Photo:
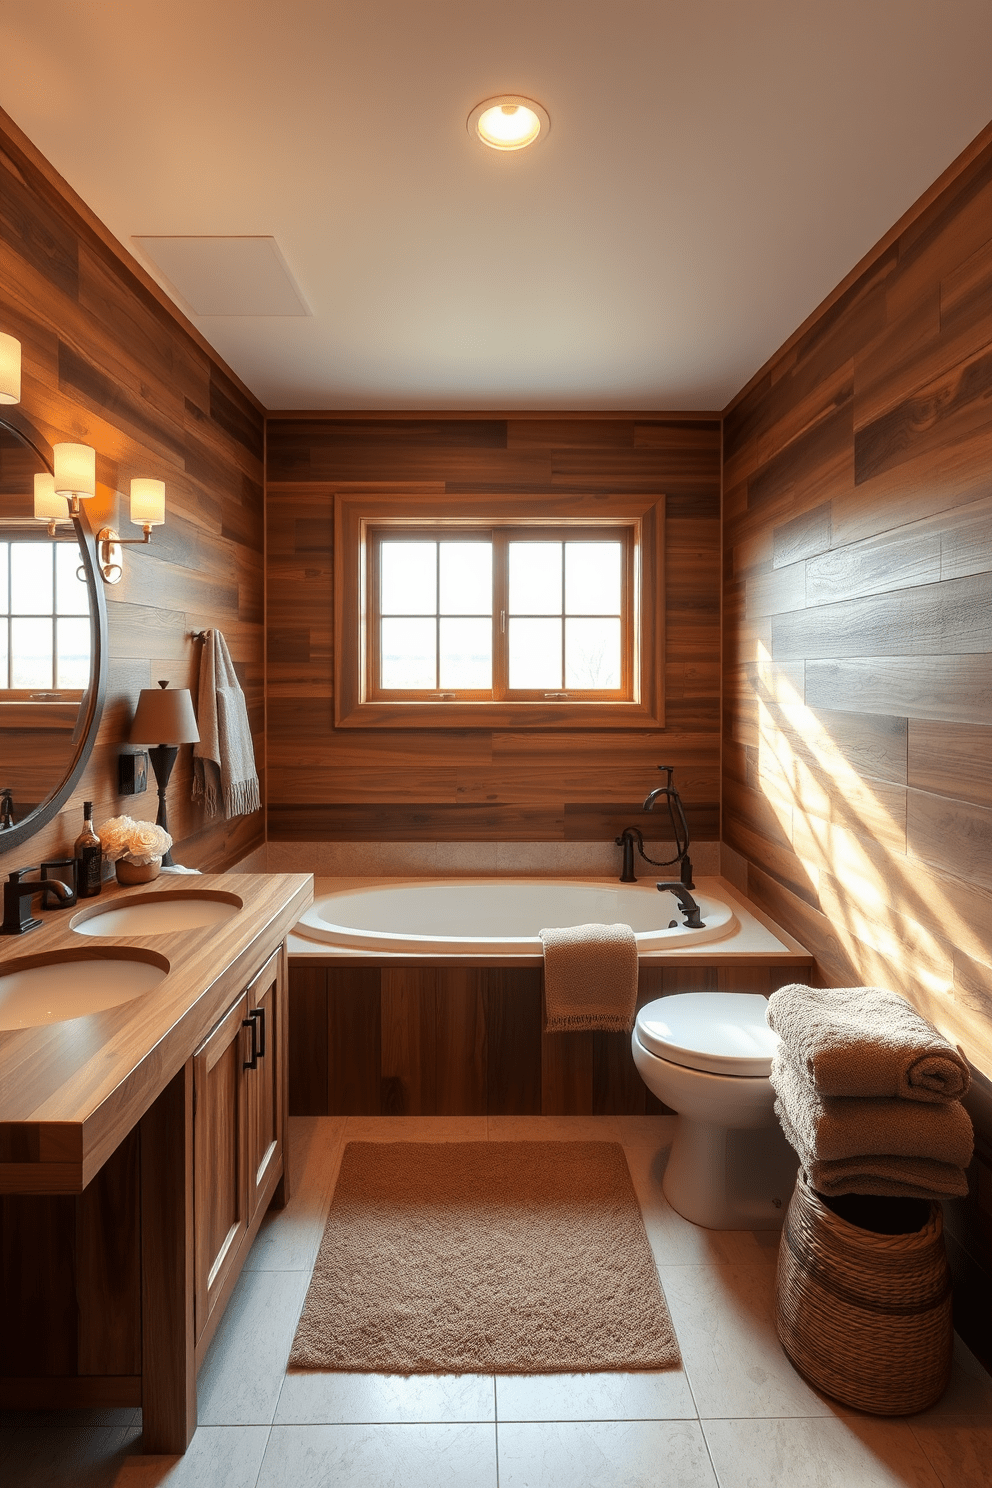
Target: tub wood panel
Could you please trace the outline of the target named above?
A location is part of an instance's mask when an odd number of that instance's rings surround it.
[[[629,1035],[598,1032],[547,1034],[542,1029],[542,974],[539,968],[331,967],[295,962],[290,965],[290,1113],[296,1115],[555,1115],[660,1113],[668,1109],[646,1089],[632,1062]],[[701,964],[697,967],[641,967],[638,1006],[659,997],[689,991],[746,991],[767,994],[791,980],[809,980],[807,970],[758,963],[732,967]]]

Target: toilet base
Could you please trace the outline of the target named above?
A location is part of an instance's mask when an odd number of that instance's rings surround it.
[[[691,1222],[710,1229],[781,1229],[796,1177],[799,1162],[773,1117],[769,1125],[749,1130],[729,1129],[680,1115],[662,1185],[667,1200],[676,1211]]]

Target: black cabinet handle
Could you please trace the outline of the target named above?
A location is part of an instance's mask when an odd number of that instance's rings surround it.
[[[258,1057],[265,1057],[265,1011],[264,1007],[251,1009],[249,1015],[251,1019],[258,1019]]]
[[[242,1021],[242,1026],[251,1029],[251,1057],[243,1063],[243,1069],[253,1069],[257,1068],[259,1053],[256,1021],[254,1015]]]

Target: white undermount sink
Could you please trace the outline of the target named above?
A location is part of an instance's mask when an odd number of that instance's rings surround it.
[[[35,1027],[64,1022],[121,1005],[146,994],[159,984],[168,973],[169,965],[163,958],[105,957],[88,956],[84,953],[45,960],[34,964],[16,965],[0,976],[0,1031]]]
[[[104,937],[159,934],[194,929],[222,922],[237,914],[243,907],[243,901],[235,895],[217,891],[189,891],[175,890],[130,897],[125,903],[78,915],[71,921],[71,929],[82,935]]]

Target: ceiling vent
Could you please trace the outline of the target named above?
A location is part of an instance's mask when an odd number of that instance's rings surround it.
[[[132,241],[165,281],[166,286],[194,316],[299,317],[311,314],[272,236],[151,236],[135,236]]]

